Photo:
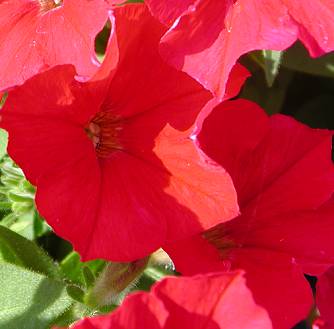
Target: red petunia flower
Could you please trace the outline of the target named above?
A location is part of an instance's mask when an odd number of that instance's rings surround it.
[[[316,288],[316,299],[317,305],[321,315],[327,321],[323,321],[323,327],[318,328],[334,328],[334,270],[334,266],[318,277]],[[321,320],[319,320],[318,322],[320,327]]]
[[[118,329],[122,328],[133,329],[149,328],[154,329],[173,329],[177,328],[192,329],[236,328],[249,329],[272,329],[271,322],[265,310],[257,305],[245,283],[242,273],[237,272],[211,274],[192,277],[168,277],[157,283],[151,288],[151,293],[141,292],[134,293],[128,296],[116,311],[109,315],[83,319],[70,328],[77,329]]]
[[[120,55],[117,68],[110,73],[108,79],[97,79],[95,75],[90,82],[75,81],[76,70],[70,65],[57,66],[33,77],[11,91],[1,112],[1,126],[9,132],[8,153],[24,171],[28,180],[37,187],[36,204],[39,211],[58,235],[70,241],[85,261],[97,258],[123,262],[135,260],[151,253],[160,247],[165,240],[178,239],[207,229],[238,214],[236,195],[231,179],[224,169],[212,161],[197,147],[193,137],[196,118],[201,111],[207,112],[216,103],[211,94],[192,78],[164,63],[158,53],[158,43],[166,28],[150,15],[144,4],[119,6],[115,11],[117,39]],[[100,70],[114,64],[108,52]],[[231,92],[235,93],[240,86],[231,83]]]
[[[281,329],[290,328],[306,317],[313,302],[311,289],[303,274],[319,275],[334,263],[334,199],[332,195],[334,188],[334,168],[331,158],[331,146],[332,132],[325,130],[313,130],[289,117],[275,115],[269,118],[257,105],[245,100],[221,103],[206,119],[198,139],[204,151],[227,170],[231,176],[235,185],[242,214],[228,222],[219,225],[203,233],[181,241],[167,243],[164,247],[174,261],[177,270],[186,275],[226,268],[234,269],[241,268],[246,271],[247,286],[251,289],[257,302],[267,309],[275,328]]]
[[[309,51],[311,56],[315,57],[334,50],[334,39],[333,35],[334,25],[334,0],[297,0],[293,1],[283,0],[237,0],[185,0],[181,1],[169,0],[145,0],[153,14],[171,29],[166,34],[161,41],[161,54],[165,61],[171,65],[188,73],[219,97],[223,95],[226,82],[231,69],[241,55],[250,51],[258,49],[284,50],[290,46],[298,39],[302,41]]]
[[[124,1],[116,0],[111,1],[95,0],[11,0],[0,2],[1,19],[0,24],[0,60],[1,64],[0,77],[0,91],[14,85],[20,84],[33,75],[55,65],[70,63],[76,67],[78,74],[85,76],[92,76],[100,65],[95,54],[94,43],[95,36],[104,26],[108,18],[107,9],[113,3],[119,3]]]

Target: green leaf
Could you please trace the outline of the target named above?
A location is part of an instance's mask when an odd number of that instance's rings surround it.
[[[319,76],[328,77],[334,78],[334,52],[329,53],[321,56],[317,58],[311,58],[308,52],[301,42],[298,41],[291,47],[285,52],[283,61],[282,62],[282,66],[297,71],[315,75]]]
[[[85,262],[80,262],[80,256],[77,252],[73,251],[67,255],[62,261],[60,265],[60,271],[63,273],[64,277],[72,282],[83,286],[86,284],[83,275],[83,267],[87,265],[95,276],[107,263],[105,260],[98,259],[93,261]]]
[[[12,209],[16,217],[15,218],[14,222],[9,225],[3,225],[10,229],[12,231],[19,234],[20,235],[29,240],[33,241],[36,237],[34,230],[33,221],[34,223],[34,209],[32,209],[23,205],[16,204],[12,204]]]
[[[273,85],[275,79],[278,74],[278,72],[283,56],[283,52],[281,51],[266,50],[262,50],[263,55],[265,63],[265,71],[267,82],[270,87]]]
[[[62,260],[60,266],[60,270],[63,274],[65,278],[71,282],[76,283],[82,285],[84,285],[84,281],[82,273],[82,264],[80,261],[80,255],[76,252],[72,251]]]
[[[8,156],[7,155],[4,159],[2,164],[1,165],[1,171],[3,171],[7,177],[16,181],[21,179],[25,177],[24,176],[23,172],[20,168],[16,166],[12,159]],[[19,183],[15,183],[15,185],[21,184]]]
[[[144,3],[144,1],[142,0],[129,0],[119,5],[121,6],[125,4],[134,3]]]
[[[8,93],[7,91],[3,91],[5,92],[0,92],[0,107],[1,109],[7,97]]]
[[[11,192],[9,192],[8,195],[9,199],[14,202],[31,202],[31,200],[32,200],[30,196],[25,196],[17,195]]]
[[[47,233],[49,233],[53,230],[52,229],[47,223],[39,214],[35,208],[34,212],[33,223],[33,230],[36,237],[40,237]]]
[[[167,275],[165,271],[162,269],[158,267],[153,267],[147,267],[144,272],[144,274],[148,276],[154,280],[154,281],[158,281],[162,279]]]
[[[283,51],[266,50],[262,50],[260,51],[255,51],[250,53],[250,54],[255,61],[262,67],[265,73],[266,77],[267,84],[270,88],[273,85],[274,81],[278,74],[279,68],[283,58]]]
[[[8,141],[8,134],[5,130],[1,129],[0,130],[0,160],[6,154],[6,150]]]
[[[7,227],[7,228],[13,224],[17,218],[15,214],[14,213],[10,213],[8,214],[2,219],[1,224],[3,226]]]
[[[43,274],[59,282],[63,282],[63,277],[50,256],[46,254],[46,252],[34,243],[5,227],[0,225],[0,263],[11,263]]]
[[[28,329],[46,329],[52,322],[56,318],[67,309],[71,306],[72,302],[71,298],[67,295],[63,284],[54,281],[44,276],[13,265],[5,264],[0,264],[0,289],[1,293],[0,304],[0,328],[9,329],[17,329],[21,328]]]
[[[90,270],[88,266],[83,266],[82,271],[86,286],[87,291],[88,290],[93,287],[96,280],[94,275],[91,270]]]
[[[0,210],[10,210],[12,205],[12,203],[3,201],[4,202],[0,201]]]
[[[82,303],[84,303],[84,299],[85,293],[80,287],[73,285],[69,285],[66,287],[66,291],[69,296],[76,301]]]
[[[82,316],[80,315],[79,317],[77,307],[77,303],[74,303],[72,306],[63,313],[61,314],[56,318],[54,320],[50,326],[48,326],[49,329],[49,327],[53,328],[55,326],[58,328],[65,327],[67,328],[75,322],[77,322]]]

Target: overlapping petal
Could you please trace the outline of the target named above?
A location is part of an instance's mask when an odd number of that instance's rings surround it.
[[[282,329],[289,329],[307,317],[314,302],[311,288],[309,283],[304,276],[299,266],[293,258],[288,254],[272,250],[268,250],[264,248],[243,247],[234,249],[227,257],[227,262],[230,262],[232,270],[240,268],[247,270],[245,276],[248,288],[252,291],[255,301],[267,310],[273,324],[273,328]]]
[[[203,150],[229,172],[235,184],[241,209],[241,215],[228,222],[219,225],[203,233],[205,239],[198,235],[179,242],[167,242],[164,247],[169,254],[180,272],[187,275],[222,268],[231,269],[242,268],[246,270],[247,283],[259,303],[267,309],[276,328],[289,328],[304,318],[313,302],[310,288],[302,273],[313,275],[320,275],[334,263],[333,240],[334,225],[332,220],[334,212],[332,194],[334,186],[334,167],[331,160],[331,144],[332,132],[324,130],[313,130],[288,117],[277,115],[268,118],[258,106],[245,100],[221,103],[208,117],[198,138]],[[281,307],[274,306],[272,296],[278,296],[274,302],[281,301]],[[205,245],[205,241],[210,241],[211,247]],[[292,311],[290,302],[297,307]],[[284,294],[289,297],[289,304],[285,299]],[[276,291],[279,286],[281,291]]]
[[[212,94],[186,74],[171,67],[163,62],[158,53],[158,43],[166,28],[150,15],[145,5],[133,4],[114,9],[119,59],[117,67],[114,71],[115,61],[108,49],[105,61],[90,81],[78,81],[74,68],[69,65],[54,67],[33,77],[11,91],[1,112],[2,117],[1,126],[9,131],[9,153],[22,168],[31,182],[37,186],[36,202],[38,210],[59,235],[70,241],[85,261],[97,258],[123,262],[139,259],[161,247],[164,241],[185,237],[202,231],[238,215],[236,193],[229,175],[197,147],[193,134],[197,117],[203,108],[208,114],[216,102],[212,100]],[[97,144],[93,144],[85,130],[90,122],[94,124],[97,115],[102,132],[100,144],[109,145],[102,155]],[[101,71],[111,73],[104,80],[101,76]],[[107,141],[102,129],[110,129]]]
[[[312,329],[332,329],[333,327],[328,324],[320,315],[312,324]]]
[[[333,311],[334,307],[334,267],[331,267],[324,273],[318,277],[316,288],[316,300],[318,308],[322,317],[325,319],[328,324],[326,327],[324,323],[324,328],[330,328],[334,327],[334,315]]]
[[[188,73],[219,97],[224,96],[225,86],[232,68],[241,55],[250,51],[258,49],[283,50],[291,46],[298,38],[304,43],[312,56],[319,56],[334,49],[334,38],[332,37],[334,4],[332,0],[302,1],[295,1],[273,0],[267,1],[259,0],[223,1],[217,0],[177,1],[168,1],[146,0],[152,13],[171,29],[161,40],[161,54],[166,62]]]
[[[118,309],[110,315],[84,319],[73,326],[73,329],[114,329],[121,328],[137,329],[145,328],[172,329],[182,327],[186,329],[235,328],[252,329],[256,328],[267,329],[271,328],[271,323],[265,310],[256,304],[246,285],[241,272],[231,272],[229,273],[219,273],[186,278],[187,277],[172,277],[166,278],[153,286],[150,294],[143,292],[135,293],[127,297]]]
[[[64,0],[61,6],[56,5],[53,0],[42,1],[30,0],[12,0],[8,1],[1,1],[0,8],[1,13],[0,30],[0,59],[1,63],[0,82],[0,90],[22,83],[33,75],[54,65],[71,63],[75,66],[79,75],[86,76],[92,76],[100,65],[95,54],[94,41],[97,34],[104,26],[108,17],[107,8],[112,6],[101,0]]]

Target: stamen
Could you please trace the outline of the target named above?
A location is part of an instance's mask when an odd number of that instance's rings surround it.
[[[88,136],[92,141],[98,157],[107,158],[116,152],[122,149],[122,146],[118,138],[118,134],[121,128],[121,122],[120,118],[110,111],[110,109],[104,109],[106,110],[101,110],[85,125],[85,129]]]
[[[100,138],[96,135],[93,135],[91,139],[92,139],[93,143],[98,144],[100,142]]]
[[[62,5],[62,0],[37,0],[37,1],[41,6],[41,12],[44,13],[48,11],[56,8]]]
[[[101,127],[97,124],[93,122],[90,122],[88,127],[91,132],[96,135],[99,135],[101,131]]]

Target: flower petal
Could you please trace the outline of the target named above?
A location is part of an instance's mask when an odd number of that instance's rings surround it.
[[[76,155],[76,162],[64,166],[55,170],[48,171],[41,175],[37,182],[37,188],[35,201],[38,210],[42,217],[45,218],[56,234],[72,243],[76,251],[83,253],[89,249],[95,249],[109,247],[105,245],[105,240],[94,239],[94,234],[101,224],[106,224],[100,222],[97,213],[101,195],[101,171],[94,151],[85,154],[84,149],[80,153]]]
[[[252,295],[246,286],[242,273],[236,271],[227,273],[217,273],[204,276],[167,278],[161,281],[152,288],[152,294],[162,300],[169,313],[166,324],[166,328],[178,328],[182,322],[182,327],[186,329],[201,328],[242,328],[246,329],[261,328],[272,328],[271,323],[265,310],[257,305],[254,301]]]
[[[329,268],[326,272],[318,277],[316,288],[316,299],[317,305],[321,315],[331,327],[334,327],[334,315],[333,311],[334,307],[334,266]]]
[[[158,1],[152,0],[148,0],[145,2],[149,7],[150,11],[154,17],[158,18],[159,20],[167,26],[170,26],[178,17],[192,5],[197,1],[193,0],[185,0],[181,1],[175,0],[164,0]]]
[[[92,76],[100,65],[95,55],[94,42],[95,37],[105,24],[107,19],[106,4],[101,0],[65,0],[62,6],[43,13],[41,5],[38,1],[26,0],[12,0],[10,1],[2,1],[0,5],[1,16],[0,29],[0,59],[2,66],[0,77],[0,90],[16,84],[20,84],[33,75],[51,66],[70,63],[74,65],[80,75]]]
[[[84,261],[100,258],[108,260],[123,262],[132,261],[153,253],[160,247],[167,234],[165,211],[156,205],[161,202],[160,198],[165,198],[161,191],[166,180],[160,173],[156,175],[149,164],[144,163],[132,156],[125,153],[114,154],[111,159],[99,161],[103,178],[97,215],[94,223],[86,224],[91,233],[90,244],[76,248],[80,253]],[[78,218],[78,226],[81,215],[77,214],[74,219]],[[77,241],[77,245],[82,242]]]
[[[334,2],[327,0],[303,0],[299,3],[286,0],[281,0],[282,4],[288,8],[289,13],[298,27],[299,28],[298,39],[300,39],[306,47],[312,57],[317,57],[334,50],[334,39],[332,35],[332,32],[334,28],[334,23],[332,18],[334,13]]]
[[[203,125],[203,133],[199,135],[199,141],[203,145],[203,149],[209,156],[220,164],[230,173],[237,190],[240,205],[244,207],[250,202],[256,203],[256,196],[261,198],[261,202],[256,204],[257,212],[279,212],[293,210],[313,209],[328,200],[333,192],[334,180],[334,167],[330,155],[332,132],[325,130],[318,130],[312,129],[288,117],[280,115],[275,115],[270,118],[270,129],[268,133],[268,120],[263,113],[259,114],[260,108],[251,102],[244,100],[240,100],[233,102],[224,102],[215,109]],[[247,143],[243,143],[246,128],[250,137],[255,129],[259,130]],[[239,124],[230,124],[235,117]],[[211,139],[221,141],[216,143],[210,143]],[[230,136],[235,136],[231,140]],[[207,138],[207,142],[202,140]]]
[[[196,2],[195,6],[184,12],[178,19],[161,41],[160,51],[163,58],[167,63],[186,72],[199,81],[208,89],[212,91],[217,97],[223,97],[225,90],[225,86],[232,68],[241,55],[254,49],[265,49],[282,50],[290,46],[296,39],[297,28],[292,24],[285,7],[281,5],[279,0],[274,0],[267,2],[252,0],[234,2],[230,1],[223,2],[218,0],[203,0]],[[270,18],[275,11],[275,19]]]
[[[241,268],[246,271],[246,276],[247,287],[251,290],[256,302],[267,310],[271,320],[275,329],[289,329],[301,321],[306,318],[313,303],[313,295],[308,282],[303,275],[301,269],[288,257],[283,253],[276,252],[271,250],[265,250],[261,248],[236,248],[228,257],[231,261],[233,270]]]
[[[176,270],[184,275],[192,275],[229,269],[225,267],[220,255],[218,249],[211,244],[199,234],[196,234],[187,238],[174,241],[167,242],[161,247],[165,250],[172,260],[175,266]]]
[[[302,1],[272,0],[268,1],[258,0],[249,0],[229,1],[211,0],[183,1],[176,4],[172,1],[166,1],[148,0],[148,4],[152,13],[170,28],[161,41],[160,51],[163,58],[167,63],[186,72],[200,82],[218,97],[224,97],[225,86],[232,68],[241,55],[257,49],[283,50],[289,48],[298,38],[304,43],[313,57],[321,55],[334,49],[334,40],[332,36],[334,7],[332,1],[319,0],[315,1]]]
[[[110,328],[117,329],[121,329],[125,328],[130,329],[139,329],[143,328],[158,329],[163,329],[168,313],[165,309],[162,302],[158,299],[145,292],[138,292],[132,294],[123,301],[121,305],[117,308],[115,312],[105,316],[98,316],[84,319],[75,324],[70,328],[75,329],[106,329]]]
[[[8,131],[11,137],[8,147],[8,152],[18,165],[22,167],[28,180],[35,185],[40,174],[47,170],[52,170],[65,164],[70,165],[72,161],[76,161],[80,151],[87,150],[95,154],[92,143],[85,133],[83,126],[94,113],[98,111],[105,97],[107,89],[104,81],[94,85],[83,86],[74,80],[76,72],[70,64],[53,68],[33,77],[25,82],[22,89],[15,89],[9,92],[5,104],[1,110],[2,119],[0,126]]]
[[[72,329],[105,329],[109,328],[118,329],[124,328],[131,329],[151,328],[158,329],[173,329],[182,327],[191,329],[196,328],[200,329],[217,328],[235,328],[251,329],[255,328],[272,329],[271,322],[265,310],[256,304],[245,283],[242,272],[236,271],[228,273],[217,273],[194,277],[167,277],[154,285],[150,294],[143,292],[139,292],[129,295],[114,312],[106,316],[100,316],[84,319],[73,325]]]

